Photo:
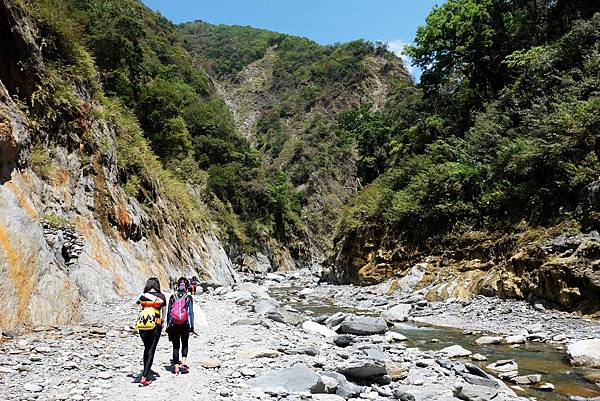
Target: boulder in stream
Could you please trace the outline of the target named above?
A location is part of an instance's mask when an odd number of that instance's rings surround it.
[[[446,356],[450,358],[467,357],[473,354],[472,353],[472,352],[466,349],[459,345],[453,345],[444,348],[440,350],[441,353],[446,354]]]
[[[500,336],[483,336],[474,341],[478,345],[493,345],[502,343],[502,342],[504,338]]]
[[[518,371],[518,364],[513,360],[500,360],[498,361],[490,364],[486,366],[487,369],[498,373],[502,373],[509,372]]]

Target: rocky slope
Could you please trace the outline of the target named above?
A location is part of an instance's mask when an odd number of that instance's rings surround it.
[[[42,39],[32,20],[9,0],[0,2],[0,30],[2,34],[0,80],[0,157],[2,177],[0,183],[0,288],[0,328],[13,327],[18,324],[58,324],[71,321],[81,316],[79,307],[84,300],[100,301],[138,292],[148,276],[158,276],[165,285],[175,276],[197,274],[225,283],[233,283],[237,277],[222,246],[210,229],[182,219],[175,203],[166,196],[162,181],[157,180],[149,190],[152,201],[150,207],[128,196],[119,184],[117,141],[120,128],[102,117],[104,106],[92,99],[89,86],[74,87],[78,111],[73,115],[62,115],[58,117],[65,126],[76,124],[82,128],[79,135],[71,133],[67,136],[55,126],[41,126],[14,101],[27,102],[44,81],[47,67],[42,60]],[[90,140],[103,145],[89,152]],[[54,105],[41,103],[43,109]]]

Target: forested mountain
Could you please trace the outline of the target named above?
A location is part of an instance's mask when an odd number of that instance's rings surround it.
[[[329,46],[319,45],[307,39],[246,27],[215,26],[201,22],[192,22],[178,27],[185,41],[185,45],[198,63],[214,76],[220,92],[232,111],[240,131],[259,153],[264,165],[277,172],[282,182],[288,182],[293,191],[291,204],[299,220],[289,222],[305,229],[304,246],[321,255],[331,249],[331,238],[342,206],[361,184],[363,164],[372,164],[365,151],[367,138],[357,148],[357,136],[344,130],[340,118],[343,111],[358,108],[381,110],[393,95],[407,91],[413,85],[400,60],[382,45],[359,41]]]
[[[455,260],[474,259],[504,263],[522,246],[542,244],[553,236],[598,228],[596,195],[590,184],[599,179],[600,89],[600,23],[599,4],[594,1],[485,1],[451,0],[432,11],[407,52],[423,70],[421,82],[412,96],[399,98],[380,113],[351,112],[347,125],[351,132],[359,132],[389,120],[392,124],[379,131],[383,167],[372,183],[349,201],[339,225],[336,267],[344,279],[372,282],[395,273],[426,255],[449,255]]]

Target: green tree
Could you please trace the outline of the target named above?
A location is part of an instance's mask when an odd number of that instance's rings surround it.
[[[181,112],[193,91],[186,83],[177,78],[168,79],[158,76],[147,84],[142,90],[140,101],[137,108],[141,126],[151,143],[153,149],[160,158],[166,159],[185,156],[192,148],[191,138]]]

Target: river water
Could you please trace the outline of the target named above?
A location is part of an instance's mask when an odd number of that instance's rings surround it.
[[[458,344],[472,351],[486,356],[490,360],[483,362],[472,362],[485,369],[486,365],[498,360],[509,359],[515,360],[519,366],[519,375],[534,374],[542,374],[542,382],[552,383],[555,387],[555,392],[543,392],[529,386],[522,386],[526,392],[518,392],[519,396],[534,397],[540,401],[562,401],[569,400],[569,396],[592,397],[600,397],[600,388],[591,381],[586,379],[586,376],[600,378],[600,371],[588,369],[573,368],[569,363],[564,351],[557,350],[554,345],[542,343],[529,342],[516,348],[504,344],[498,345],[480,346],[473,344],[477,337],[465,335],[462,330],[408,322],[399,324],[391,330],[398,331],[410,339],[405,344],[410,347],[417,347],[422,350],[431,350],[435,351],[451,345]],[[302,300],[294,298],[299,288],[289,287],[270,288],[271,295],[300,311],[306,312],[311,311],[315,316],[328,315],[341,311],[364,315],[369,313],[363,311],[340,307],[311,300]],[[435,339],[440,342],[431,341]]]

